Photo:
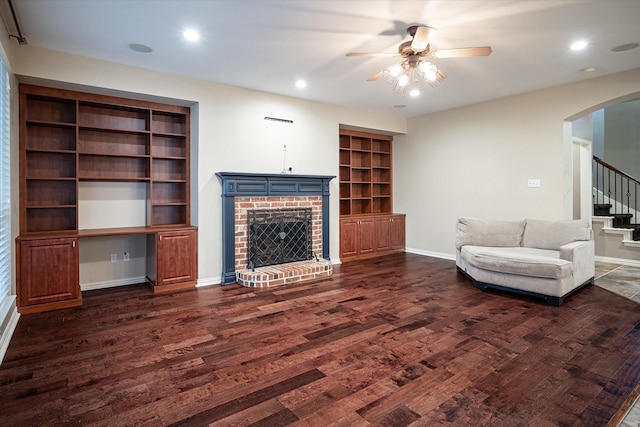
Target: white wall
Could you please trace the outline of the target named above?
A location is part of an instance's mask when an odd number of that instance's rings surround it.
[[[58,87],[82,85],[93,91],[140,97],[150,96],[183,100],[186,105],[197,103],[197,132],[193,138],[193,156],[197,156],[196,173],[192,180],[195,196],[192,201],[199,229],[198,244],[198,276],[200,284],[215,283],[221,274],[221,186],[214,173],[221,171],[242,172],[280,172],[282,168],[282,144],[287,144],[287,166],[292,168],[294,173],[338,175],[338,128],[342,124],[394,133],[406,133],[406,123],[404,119],[348,109],[195,80],[41,49],[31,46],[20,46],[15,49],[14,71],[21,81],[31,82],[45,80]],[[338,183],[337,178],[331,184],[330,251],[332,260],[339,258]],[[295,123],[285,132],[275,132],[265,126],[264,116],[290,119]],[[122,247],[105,247],[103,257],[113,250],[121,251]],[[97,282],[108,278],[92,275],[91,281]],[[103,271],[110,271],[103,264]]]
[[[578,219],[583,218],[590,219],[593,211],[592,184],[592,160],[593,156],[592,152],[594,127],[593,122],[593,112],[578,118],[572,122],[573,156],[573,188],[576,189],[573,193],[573,218]]]
[[[603,160],[630,175],[636,178],[640,179],[640,100],[635,100],[610,106],[604,109],[604,133],[605,137],[604,148],[604,155]]]
[[[446,257],[453,257],[455,222],[458,216],[510,219],[530,218],[551,219],[568,219],[572,217],[573,205],[572,189],[573,173],[571,126],[566,120],[574,120],[621,97],[640,92],[640,69],[496,100],[408,120],[408,134],[394,138],[394,209],[407,214],[407,247],[412,251]],[[541,188],[527,188],[528,178],[541,179]]]

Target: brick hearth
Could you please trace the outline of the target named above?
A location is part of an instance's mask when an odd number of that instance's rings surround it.
[[[237,270],[237,283],[246,287],[269,287],[283,285],[289,283],[329,276],[332,274],[332,265],[330,261],[323,259],[317,260],[300,261],[257,268],[253,271],[249,269]]]

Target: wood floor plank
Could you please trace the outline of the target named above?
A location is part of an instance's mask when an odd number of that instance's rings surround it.
[[[22,316],[0,369],[0,425],[191,426],[431,426],[438,425],[523,426],[606,425],[640,381],[640,305],[596,286],[584,288],[560,308],[513,294],[480,291],[456,271],[454,262],[411,254],[394,255],[335,266],[333,276],[275,288],[251,289],[234,285],[155,295],[143,285],[84,292],[82,307]]]
[[[170,424],[172,426],[178,426],[201,425],[220,420],[238,412],[264,402],[287,391],[297,388],[324,377],[322,373],[316,369],[301,374],[287,379],[279,383],[264,388],[235,399],[213,407],[192,415],[184,419]]]

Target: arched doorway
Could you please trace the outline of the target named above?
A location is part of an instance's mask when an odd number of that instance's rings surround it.
[[[640,125],[637,118],[640,107],[640,91],[628,95],[610,100],[594,106],[570,117],[564,123],[563,128],[564,152],[572,157],[564,163],[571,168],[565,171],[565,194],[569,196],[565,207],[574,219],[581,218],[593,220],[593,200],[594,192],[592,172],[592,161],[594,154],[605,161],[618,162],[622,170],[627,169],[632,175],[636,166],[640,172],[640,163],[635,159],[640,158]],[[606,224],[593,221],[593,226],[596,237],[596,257],[623,259],[640,263],[640,244],[624,242],[624,238],[617,236],[617,240],[603,231],[608,228]],[[605,159],[605,143],[609,139],[609,160]],[[616,119],[616,115],[626,116],[627,125],[623,119]],[[635,218],[633,222],[640,223],[640,218]],[[628,141],[626,146],[621,141]],[[617,146],[610,141],[618,142]]]

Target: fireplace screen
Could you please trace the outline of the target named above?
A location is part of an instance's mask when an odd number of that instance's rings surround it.
[[[252,269],[258,267],[312,259],[314,255],[312,249],[312,208],[248,210],[248,268]]]

